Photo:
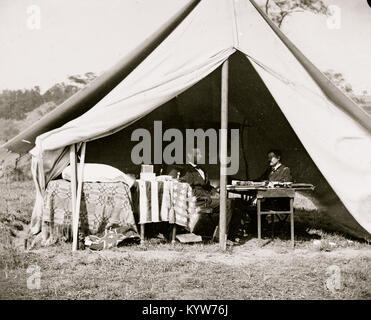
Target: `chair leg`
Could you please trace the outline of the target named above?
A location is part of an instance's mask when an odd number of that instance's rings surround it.
[[[262,240],[261,239],[261,199],[257,199],[257,219],[258,235],[258,241]]]
[[[172,226],[172,235],[171,240],[173,244],[176,242],[176,230],[177,228],[175,222]]]
[[[213,235],[211,240],[213,243],[219,234],[219,230],[218,225],[217,225],[214,230]]]
[[[273,213],[271,216],[271,218],[272,222],[271,220],[272,226],[272,239],[274,239],[274,230],[275,216]]]
[[[294,240],[294,216],[293,203],[293,199],[290,199],[290,219],[291,235],[291,245],[293,249],[295,245]]]
[[[141,243],[144,243],[145,239],[145,224],[141,224],[140,227],[140,233]]]

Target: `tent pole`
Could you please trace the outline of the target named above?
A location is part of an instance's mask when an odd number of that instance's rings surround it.
[[[227,216],[226,218],[227,208],[227,174],[226,170],[227,162],[227,140],[228,118],[228,76],[229,64],[228,59],[222,64],[221,85],[221,123],[220,146],[220,205],[219,228],[219,242],[221,250],[226,250],[226,242],[227,238],[226,229],[227,228],[226,224]]]
[[[76,169],[76,145],[74,144],[70,146],[70,156],[71,176],[71,184],[70,182],[71,188],[71,198],[72,224],[72,230],[74,230],[75,215],[76,205],[76,182],[77,178]],[[74,251],[74,247],[72,247],[72,251]],[[73,236],[74,238],[74,234],[72,231]]]
[[[77,190],[76,203],[74,219],[73,228],[73,251],[76,251],[78,248],[78,237],[79,221],[80,209],[82,192],[83,178],[83,174],[85,162],[86,144],[87,143],[83,141],[81,150],[80,167],[81,167],[79,171],[78,172],[78,178],[77,182],[78,182]]]

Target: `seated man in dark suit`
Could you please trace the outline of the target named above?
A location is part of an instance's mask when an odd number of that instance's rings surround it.
[[[257,181],[280,182],[292,182],[292,177],[289,168],[281,163],[281,151],[277,149],[273,149],[267,152],[269,166],[259,178],[254,180]],[[289,210],[289,203],[288,199],[284,198],[272,198],[270,199],[265,199],[262,203],[262,210],[273,210],[277,209],[282,210]],[[254,226],[256,225],[256,204],[257,200],[255,196],[254,198],[250,200],[249,205],[252,205],[251,209],[248,209],[249,215],[252,219]],[[266,223],[266,215],[262,215],[262,221],[263,227]]]
[[[281,163],[281,153],[279,150],[275,149],[274,150],[270,150],[268,153],[268,158],[269,166],[262,175],[262,176],[257,179],[259,181],[265,181],[286,182],[292,182],[292,178],[291,176],[290,169]]]
[[[207,173],[204,167],[197,164],[200,160],[202,156],[201,152],[199,148],[194,148],[187,156],[187,163],[182,165],[174,165],[167,169],[167,174],[172,176],[173,178],[177,178],[183,182],[187,182],[192,188],[193,194],[197,199],[197,206],[211,209],[213,214],[213,220],[215,224],[214,228],[218,224],[219,208],[219,190],[211,186]],[[228,233],[228,227],[232,216],[231,209],[231,203],[227,200],[227,235]],[[215,239],[219,237],[218,230],[215,233]]]
[[[218,197],[219,195],[217,189],[210,185],[210,182],[206,171],[204,166],[197,164],[200,160],[202,156],[199,148],[194,148],[187,156],[187,160],[186,164],[176,165],[171,166],[167,170],[167,174],[172,176],[173,178],[177,178],[183,182],[187,182],[191,186],[193,191],[193,195],[200,199],[205,200],[209,203],[211,203],[211,197]]]

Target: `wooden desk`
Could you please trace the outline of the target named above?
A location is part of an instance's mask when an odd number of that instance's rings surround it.
[[[274,235],[274,221],[275,215],[285,214],[290,216],[290,222],[291,244],[293,249],[295,244],[294,241],[294,200],[296,191],[307,190],[314,190],[314,186],[307,186],[307,187],[295,188],[271,188],[248,186],[228,186],[227,189],[228,192],[235,193],[239,194],[243,196],[256,196],[257,202],[257,213],[258,235],[258,240],[261,241],[261,215],[271,215],[272,219],[272,238]],[[290,206],[288,211],[273,210],[263,211],[261,209],[261,203],[263,199],[267,199],[270,198],[287,198],[290,202]]]
[[[274,189],[258,190],[256,195],[257,199],[257,207],[258,229],[258,240],[261,241],[261,215],[266,215],[270,214],[272,218],[272,237],[274,237],[274,223],[275,215],[284,214],[290,214],[290,222],[291,244],[292,248],[294,248],[294,210],[293,206],[295,195],[295,190],[287,188],[278,189]],[[270,198],[288,198],[290,202],[289,211],[275,210],[261,211],[261,201],[264,199],[268,199]]]

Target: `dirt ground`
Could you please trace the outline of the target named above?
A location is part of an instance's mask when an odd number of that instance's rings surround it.
[[[62,244],[29,252],[15,251],[10,259],[8,252],[0,271],[0,299],[7,299],[371,299],[371,249],[366,245],[336,248],[330,251],[321,250],[313,243],[300,246],[293,251],[289,246],[289,241],[275,240],[260,248],[256,240],[252,239],[241,245],[230,247],[223,253],[217,244],[196,244],[192,245],[159,243],[149,242],[141,246],[135,245],[96,252],[85,250],[71,253],[71,244]],[[40,283],[38,288],[29,287],[29,282],[35,267],[40,269]],[[335,285],[338,276],[339,287]]]

